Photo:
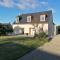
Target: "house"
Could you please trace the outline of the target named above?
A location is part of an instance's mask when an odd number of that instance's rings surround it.
[[[54,37],[52,36],[56,35],[55,23],[54,25],[53,20],[53,18],[52,11],[42,11],[44,12],[39,12],[33,13],[23,14],[16,17],[16,23],[12,25],[14,30],[14,33],[17,34],[21,34],[33,36],[36,34],[34,33],[38,33],[42,31],[46,32],[46,35],[47,33],[49,37]]]

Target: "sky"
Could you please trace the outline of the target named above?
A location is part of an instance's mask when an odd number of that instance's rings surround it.
[[[53,20],[56,25],[60,25],[60,9],[59,8],[60,4],[60,0],[0,0],[0,23],[10,23],[8,22],[12,23],[16,20],[16,16],[22,14],[30,13],[34,12],[38,12],[45,11],[52,10],[53,14]]]

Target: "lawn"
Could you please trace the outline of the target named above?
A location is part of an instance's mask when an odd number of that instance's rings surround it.
[[[24,55],[29,52],[33,50],[34,49],[35,49],[40,46],[47,42],[48,40],[47,39],[43,39],[33,38],[27,38],[23,37],[25,38],[18,36],[0,36],[0,60],[16,60]]]

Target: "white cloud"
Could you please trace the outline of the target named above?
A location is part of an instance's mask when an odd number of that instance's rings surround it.
[[[29,9],[33,9],[39,7],[40,8],[41,7],[45,7],[49,9],[47,10],[52,10],[54,12],[56,11],[52,8],[49,8],[49,6],[48,2],[44,1],[34,0],[0,0],[0,5],[6,7],[10,7],[8,8],[13,7],[21,9],[19,10]]]
[[[36,0],[19,0],[20,4],[19,2],[20,8],[22,6],[24,8],[33,8],[37,7],[38,4],[37,4]]]
[[[11,0],[0,0],[0,5],[7,7],[12,7],[13,5],[13,1]]]
[[[21,9],[32,8],[36,8],[38,5],[37,0],[0,0],[0,4],[1,6],[10,7],[15,7]]]
[[[27,7],[22,4],[16,4],[16,7],[22,10],[23,10]]]

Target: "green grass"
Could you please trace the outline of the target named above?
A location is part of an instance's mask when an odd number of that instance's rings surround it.
[[[16,60],[24,55],[29,52],[33,50],[34,49],[35,49],[40,46],[44,44],[46,41],[47,43],[47,39],[39,40],[37,37],[36,39],[32,38],[24,38],[26,37],[22,38],[24,37],[14,36],[0,36],[0,60]]]

